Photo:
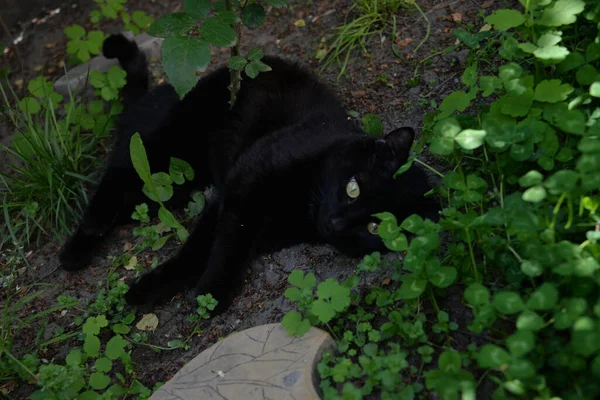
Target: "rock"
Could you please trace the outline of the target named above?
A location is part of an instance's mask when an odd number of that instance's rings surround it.
[[[89,61],[83,64],[77,66],[68,71],[64,76],[57,80],[54,84],[54,89],[64,96],[69,96],[69,92],[76,93],[86,88],[86,85],[89,71],[97,71],[106,72],[112,65],[118,65],[118,60],[114,59],[108,59],[101,55],[93,58]],[[160,59],[160,55],[162,42],[163,38],[153,37],[145,33],[143,33],[134,38],[133,34],[128,31],[123,34],[130,39],[134,39],[140,49],[146,56],[149,62],[153,58]]]
[[[316,366],[324,350],[333,346],[334,342],[327,332],[313,327],[304,337],[290,337],[279,323],[258,326],[233,334],[204,351],[187,364],[149,398],[152,400],[161,400],[174,399],[185,400],[200,399],[239,400],[262,399],[295,400],[316,400],[320,398],[315,386],[316,378]]]

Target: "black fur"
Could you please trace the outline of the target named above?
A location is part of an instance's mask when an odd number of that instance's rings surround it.
[[[385,211],[394,213],[399,221],[414,213],[435,217],[437,204],[422,197],[429,189],[423,170],[413,167],[395,179],[391,176],[407,159],[414,136],[412,128],[400,128],[381,138],[368,137],[348,119],[344,108],[328,88],[298,66],[275,57],[264,57],[272,71],[261,73],[255,80],[244,76],[237,102],[231,111],[228,102],[229,71],[222,68],[202,78],[193,90],[180,102],[171,85],[160,86],[147,93],[146,61],[137,47],[118,34],[107,39],[103,48],[107,56],[117,56],[128,74],[125,107],[118,126],[120,141],[98,189],[76,233],[68,240],[60,257],[63,267],[69,270],[80,269],[89,263],[93,250],[102,237],[118,224],[129,221],[135,205],[147,201],[141,191],[142,182],[133,169],[129,155],[129,137],[138,130],[141,134],[153,172],[167,171],[171,156],[189,161],[196,173],[195,181],[178,191],[168,203],[179,207],[187,202],[192,189],[215,185],[218,193],[217,200],[206,206],[188,240],[177,255],[133,283],[125,298],[131,304],[141,304],[171,296],[187,288],[196,287],[197,294],[209,292],[219,300],[221,310],[227,307],[242,281],[248,262],[258,253],[302,242],[330,243],[346,254],[357,256],[386,249],[379,237],[368,232],[367,223],[377,221],[372,214]],[[345,193],[348,182],[353,176],[360,186],[360,196],[353,200]]]

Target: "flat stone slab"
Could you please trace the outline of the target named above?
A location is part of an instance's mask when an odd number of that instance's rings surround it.
[[[275,400],[320,400],[316,384],[317,378],[316,366],[323,352],[334,345],[334,341],[327,332],[313,327],[304,337],[291,337],[280,324],[268,324],[255,327],[233,334],[217,343],[197,356],[187,364],[149,398],[152,400],[250,400],[254,399]]]
[[[89,71],[95,71],[106,72],[111,66],[120,64],[117,59],[108,59],[101,55],[99,55],[87,62],[79,65],[67,71],[67,74],[58,79],[54,84],[55,91],[65,96],[69,96],[69,91],[76,93],[85,89]],[[148,61],[153,58],[160,59],[162,42],[163,38],[154,37],[147,34],[143,33],[135,37],[132,32],[128,31],[123,33],[129,40],[134,39],[140,49],[146,56]]]

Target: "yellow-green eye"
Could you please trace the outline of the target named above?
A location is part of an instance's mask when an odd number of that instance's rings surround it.
[[[359,197],[360,193],[360,188],[355,178],[351,178],[346,187],[346,192],[349,197],[353,199],[355,199]]]
[[[378,230],[379,224],[378,224],[374,222],[369,222],[367,225],[367,229],[370,234],[374,235],[378,235]]]

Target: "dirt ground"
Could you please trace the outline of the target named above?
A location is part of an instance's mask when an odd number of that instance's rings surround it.
[[[468,23],[483,25],[479,10],[499,7],[503,1],[465,0],[446,1],[420,0],[419,4],[431,22],[431,33],[426,43],[414,55],[413,50],[426,35],[426,23],[414,9],[400,12],[397,19],[399,40],[396,45],[401,57],[396,57],[391,48],[390,32],[374,37],[369,45],[370,57],[355,54],[349,66],[347,76],[337,79],[338,69],[334,67],[321,74],[322,79],[333,86],[349,110],[356,110],[359,114],[376,113],[382,117],[385,130],[408,124],[419,130],[423,116],[430,108],[431,100],[440,103],[443,96],[459,87],[468,51],[460,48],[445,54],[444,50],[455,44],[454,29]],[[289,272],[295,268],[313,272],[320,278],[343,278],[350,274],[359,260],[344,257],[330,247],[301,245],[255,260],[245,287],[230,310],[202,324],[204,332],[190,340],[189,349],[157,352],[146,346],[135,346],[132,355],[133,361],[144,367],[138,368],[140,381],[151,387],[157,381],[166,381],[184,364],[220,338],[255,325],[280,321],[292,305],[283,297]],[[251,47],[262,46],[266,54],[281,55],[298,61],[316,72],[319,66],[315,56],[319,43],[331,33],[332,28],[343,23],[351,0],[323,0],[308,2],[297,0],[292,9],[279,11],[278,17],[269,12],[265,25],[255,30],[243,32],[243,52]],[[57,255],[61,242],[50,240],[27,254],[33,269],[24,269],[18,279],[20,286],[38,282],[49,283],[45,293],[29,308],[20,311],[25,314],[56,304],[58,295],[71,295],[80,299],[82,309],[94,298],[99,280],[105,282],[110,265],[109,255],[121,255],[125,244],[134,241],[132,225],[123,228],[111,235],[88,269],[74,275],[58,269]],[[23,40],[18,44],[18,54],[9,61],[15,72],[9,79],[14,83],[34,77],[41,66],[45,75],[55,78],[59,76],[59,62],[64,59],[66,39],[61,29],[73,23],[87,25],[89,12],[96,4],[89,0],[77,4],[65,4],[59,13],[38,24],[15,27],[12,36],[17,37],[24,28]],[[192,329],[186,318],[194,312],[194,301],[189,293],[154,309],[160,322],[157,330],[150,334],[149,343],[165,347],[168,341],[189,336]],[[143,10],[156,17],[177,10],[181,1],[127,0],[129,10]],[[67,332],[74,331],[73,319],[80,311],[70,310],[65,313],[51,313],[42,334],[44,340],[51,339],[59,326]],[[459,294],[449,292],[442,306],[460,326],[465,326],[470,315],[461,304]],[[15,349],[24,354],[33,348],[40,326],[31,326],[20,333]],[[61,360],[75,343],[75,339],[48,346],[41,358]],[[169,245],[159,253],[163,260],[177,251],[176,245]],[[14,386],[11,396],[20,398],[31,389]],[[133,272],[120,268],[119,272],[128,283],[135,277]],[[473,339],[467,335],[457,338],[456,346],[465,346]],[[372,276],[360,284],[366,287],[381,280],[382,276]],[[0,141],[9,143],[11,132],[0,128]],[[227,54],[217,51],[215,65],[222,64]],[[420,78],[417,84],[409,88],[407,82],[416,74]],[[110,23],[104,27],[107,32],[118,32],[118,26]],[[295,21],[305,20],[305,26],[296,26]],[[149,310],[138,310],[138,316]],[[18,68],[22,59],[23,70]]]

